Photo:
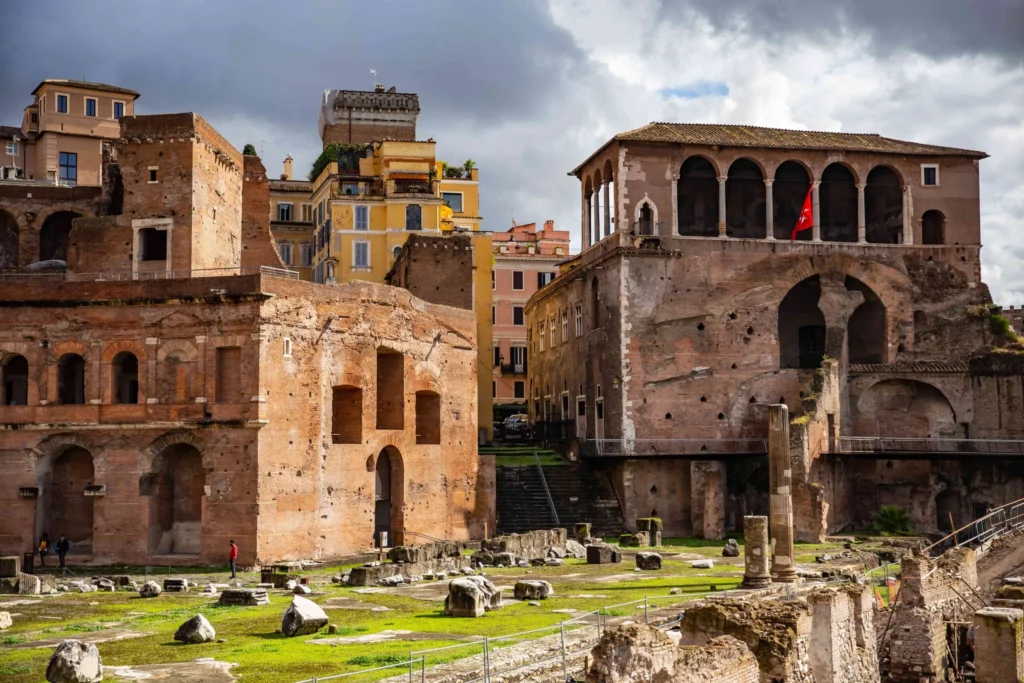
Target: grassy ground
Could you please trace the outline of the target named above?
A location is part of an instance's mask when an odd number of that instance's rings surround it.
[[[54,637],[97,636],[113,629],[128,630],[146,635],[98,644],[105,665],[130,665],[190,661],[203,656],[239,664],[233,671],[247,683],[291,683],[301,679],[408,660],[410,651],[463,643],[486,635],[493,637],[557,624],[573,616],[553,612],[571,607],[581,613],[648,597],[659,607],[737,586],[742,576],[742,558],[721,559],[721,543],[687,539],[667,539],[661,549],[665,564],[661,572],[634,573],[632,557],[617,565],[588,565],[582,560],[569,560],[561,567],[487,569],[487,576],[499,586],[510,586],[519,578],[551,580],[556,594],[538,607],[519,602],[475,620],[444,617],[442,602],[420,599],[409,594],[430,591],[422,585],[362,595],[353,588],[330,584],[329,577],[341,567],[320,567],[307,573],[314,589],[313,600],[327,607],[331,598],[346,598],[364,603],[365,609],[326,609],[331,621],[341,626],[341,636],[361,636],[388,630],[413,633],[382,642],[318,645],[311,641],[333,638],[324,632],[315,636],[287,638],[276,632],[291,596],[282,591],[271,591],[271,604],[257,608],[223,607],[197,593],[164,595],[145,600],[132,593],[71,593],[33,598],[31,603],[0,607],[15,614],[13,626],[0,634],[0,679],[7,683],[40,683],[53,647],[21,649],[15,646]],[[177,626],[200,611],[210,620],[223,642],[184,646],[172,640]],[[225,574],[211,574],[209,568],[180,569],[174,575],[189,575],[203,583],[211,579],[223,582]],[[692,554],[717,558],[715,569],[693,570],[684,558]],[[428,658],[428,664],[479,653],[475,645]],[[836,545],[797,545],[798,557],[818,555]],[[634,613],[635,605],[614,609],[613,616]],[[131,568],[118,567],[95,573],[134,573]],[[242,579],[255,584],[259,575],[246,574]],[[0,603],[24,598],[0,595]],[[672,588],[679,588],[681,594],[669,597]],[[374,606],[387,611],[370,611]]]

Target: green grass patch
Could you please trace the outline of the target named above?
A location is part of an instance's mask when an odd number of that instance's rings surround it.
[[[347,664],[364,667],[373,667],[399,664],[408,661],[408,655],[404,655],[395,653],[390,654],[360,655],[347,660]]]

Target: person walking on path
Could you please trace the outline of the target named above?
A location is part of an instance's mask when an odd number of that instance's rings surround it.
[[[49,551],[49,547],[48,534],[44,533],[41,538],[39,542],[38,548],[38,552],[40,557],[40,563],[42,567],[45,567],[45,558]]]
[[[230,546],[229,561],[231,572],[231,579],[236,579],[236,562],[238,554],[238,548],[234,540],[230,540]]]
[[[70,547],[70,543],[66,537],[62,534],[55,546],[55,548],[59,561],[59,568],[62,570],[66,569],[65,557]]]

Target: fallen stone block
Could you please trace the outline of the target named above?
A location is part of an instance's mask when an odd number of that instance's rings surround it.
[[[564,558],[566,555],[566,549],[562,547],[558,546],[553,546],[548,549],[547,556],[553,558]]]
[[[740,549],[736,540],[736,539],[729,538],[722,550],[722,557],[739,557],[740,553]]]
[[[152,581],[147,581],[138,592],[142,598],[151,598],[159,596],[161,594],[162,590],[156,582]]]
[[[16,556],[4,556],[0,558],[0,578],[17,578],[21,571],[20,557]]]
[[[689,563],[691,568],[700,569],[711,569],[714,565],[714,561],[710,559],[703,559],[701,560],[694,560]]]
[[[586,556],[588,564],[597,564],[616,563],[621,561],[618,551],[610,545],[598,544],[587,546]]]
[[[620,547],[639,547],[649,545],[649,534],[645,531],[639,531],[634,534],[627,533],[619,536],[618,543]]]
[[[0,630],[6,629],[13,625],[13,621],[11,615],[7,612],[0,612]]]
[[[573,525],[573,538],[577,541],[581,542],[585,539],[590,539],[592,524],[587,522],[580,522]]]
[[[313,592],[311,588],[307,585],[299,584],[294,587],[293,593],[297,595],[307,595]]]
[[[444,609],[446,615],[460,617],[481,617],[488,611],[502,608],[501,591],[493,583],[481,576],[468,576],[454,579],[449,584],[449,593],[445,600]]]
[[[64,640],[55,650],[49,661],[46,672],[46,680],[50,683],[95,683],[103,680],[103,667],[99,651],[94,644],[75,640]]]
[[[660,554],[652,552],[641,552],[636,555],[636,567],[641,570],[660,570],[662,567],[662,558]]]
[[[548,558],[544,563],[545,566],[556,567],[564,565],[564,560],[557,558]]]
[[[582,558],[586,557],[586,548],[580,543],[574,540],[567,540],[565,549],[566,553],[566,556],[574,558]]]
[[[284,589],[290,591],[294,591],[294,590],[298,584],[297,580],[291,579],[286,581],[284,585]]]
[[[552,586],[549,582],[537,580],[531,581],[517,581],[514,587],[514,597],[518,600],[538,600],[546,598],[554,594]]]
[[[208,620],[202,614],[198,614],[181,625],[176,631],[174,636],[174,640],[190,644],[196,644],[210,642],[216,639],[216,634],[215,630]]]
[[[296,595],[283,615],[281,631],[284,635],[290,637],[314,634],[329,623],[328,617],[320,606],[308,599]]]
[[[188,580],[184,578],[168,578],[163,581],[163,590],[167,592],[188,592],[190,586]]]
[[[265,605],[270,603],[268,594],[266,589],[258,588],[226,588],[220,593],[219,604],[224,605],[249,606],[256,606]]]
[[[19,575],[18,584],[18,593],[22,595],[36,595],[40,594],[41,584],[39,577],[34,575],[23,573]]]

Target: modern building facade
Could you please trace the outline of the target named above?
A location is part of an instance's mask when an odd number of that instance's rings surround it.
[[[1024,481],[997,448],[1024,449],[1022,356],[1000,350],[1019,343],[990,322],[994,308],[980,276],[979,164],[985,153],[861,135],[711,125],[654,123],[616,136],[572,172],[581,182],[583,254],[525,305],[531,355],[527,389],[532,417],[574,426],[573,448],[611,470],[628,519],[659,515],[667,533],[721,537],[726,528],[740,528],[743,514],[768,513],[766,456],[769,404],[789,405],[795,521],[799,538],[818,539],[842,529],[866,529],[882,504],[905,507],[917,529],[933,531],[970,520],[977,509],[1024,496]],[[808,194],[811,198],[813,227],[790,238]]]
[[[492,386],[497,419],[516,412],[525,412],[527,397],[527,372],[529,352],[524,310],[527,300],[537,291],[555,278],[561,262],[568,260],[570,232],[556,230],[553,221],[548,220],[539,231],[535,223],[516,225],[506,231],[492,235],[494,264],[492,274],[493,302],[492,320],[494,328]]]
[[[307,180],[297,179],[293,177],[293,160],[289,154],[284,161],[280,178],[269,180],[271,204],[270,226],[280,258],[284,266],[299,273],[300,280],[311,281],[314,248],[313,205],[311,198],[313,183]]]

